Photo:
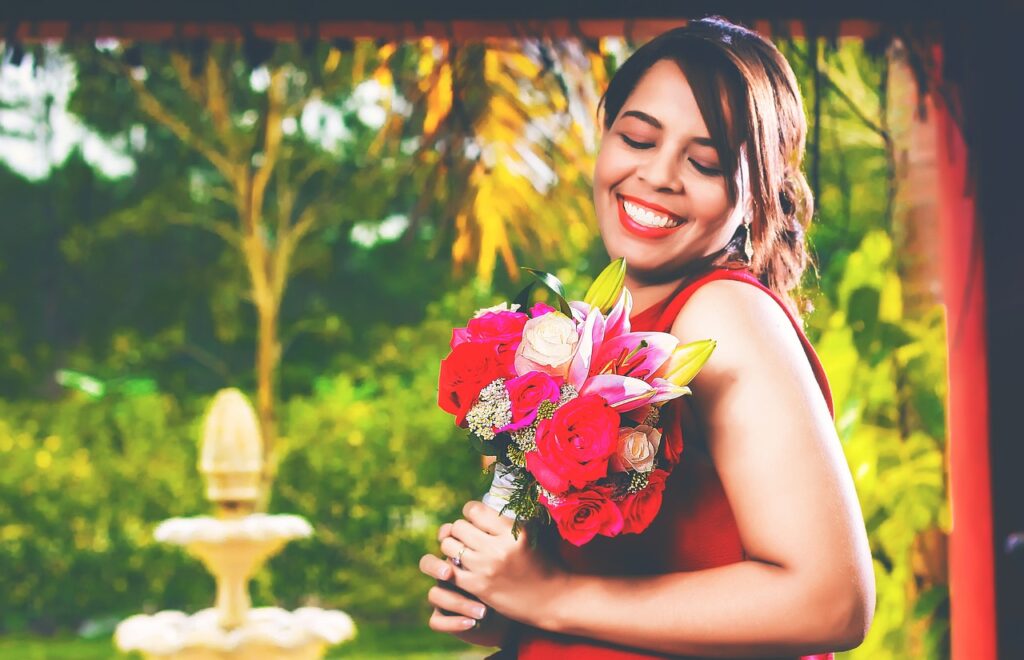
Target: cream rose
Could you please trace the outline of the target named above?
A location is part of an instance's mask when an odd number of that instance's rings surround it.
[[[574,320],[558,312],[551,312],[527,321],[523,329],[523,338],[516,352],[515,361],[516,372],[522,375],[529,371],[540,371],[551,375],[565,377],[569,364],[574,356],[579,340],[579,335]]]
[[[611,470],[619,472],[633,470],[640,472],[648,472],[653,469],[655,456],[659,448],[662,436],[661,432],[649,425],[640,425],[634,428],[620,428],[619,431],[617,452],[611,457],[610,462]]]

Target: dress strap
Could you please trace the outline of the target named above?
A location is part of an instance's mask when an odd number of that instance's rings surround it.
[[[740,281],[754,286],[765,292],[784,310],[800,340],[831,414],[835,416],[834,407],[830,387],[823,367],[813,347],[805,335],[802,324],[798,318],[775,292],[765,285],[747,269],[730,269],[718,268],[687,284],[675,294],[653,308],[646,310],[636,317],[633,321],[649,321],[655,330],[669,331],[682,308],[698,289],[709,282],[720,280]]]

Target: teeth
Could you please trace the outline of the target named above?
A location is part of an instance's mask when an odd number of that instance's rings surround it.
[[[654,212],[648,209],[624,200],[623,205],[626,212],[629,217],[640,224],[647,226],[659,228],[674,227],[682,224],[682,222]]]

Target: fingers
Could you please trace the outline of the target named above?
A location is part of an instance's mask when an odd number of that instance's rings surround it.
[[[472,562],[470,558],[472,551],[467,544],[453,537],[448,537],[441,542],[441,550],[445,555],[453,560],[458,560],[457,566],[466,570],[471,570],[469,566]]]
[[[477,528],[491,535],[500,535],[510,533],[512,521],[502,516],[494,510],[480,501],[473,500],[466,503],[463,508],[463,517]]]
[[[453,567],[449,562],[433,555],[423,555],[419,563],[419,567],[422,572],[436,579],[446,581],[452,579],[453,575]]]
[[[454,522],[451,529],[450,537],[458,540],[472,549],[480,549],[494,542],[492,535],[474,525],[474,524],[464,519],[460,519]]]
[[[478,624],[477,620],[472,618],[461,616],[447,616],[443,614],[435,607],[429,621],[429,626],[433,631],[448,633],[457,633],[464,632],[473,628]]]
[[[451,535],[452,523],[443,523],[439,529],[438,536],[438,542]]]
[[[443,615],[468,617],[477,620],[483,619],[487,612],[486,606],[477,600],[469,598],[462,594],[444,586],[438,585],[431,588],[428,592],[428,602],[437,609],[444,611]]]

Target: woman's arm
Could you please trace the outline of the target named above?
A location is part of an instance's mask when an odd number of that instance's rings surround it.
[[[488,531],[484,538],[467,529],[465,521],[455,523],[452,533],[469,547],[467,570],[455,569],[456,583],[513,618],[544,629],[668,653],[722,656],[805,654],[845,649],[858,645],[868,629],[874,605],[874,588],[870,555],[856,493],[830,416],[800,342],[781,308],[756,288],[741,282],[717,281],[700,288],[680,314],[672,331],[684,342],[714,336],[719,348],[693,384],[694,404],[708,440],[708,446],[737,523],[748,560],[714,569],[639,578],[614,578],[567,574],[546,569],[526,570],[520,544],[503,538],[483,505],[467,507],[469,522]]]

